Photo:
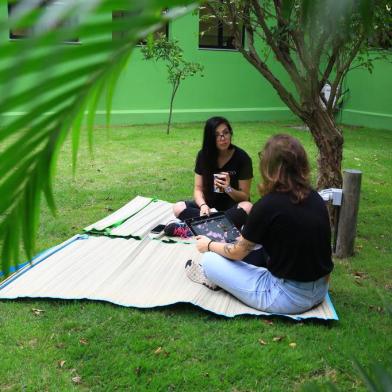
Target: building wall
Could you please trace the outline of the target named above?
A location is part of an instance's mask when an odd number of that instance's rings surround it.
[[[223,115],[228,117],[232,120],[251,121],[260,120],[281,120],[294,118],[288,108],[282,103],[277,94],[252,66],[237,51],[198,49],[198,16],[192,15],[187,15],[170,24],[169,36],[178,40],[184,52],[185,60],[201,63],[204,67],[204,76],[194,76],[184,80],[180,86],[175,99],[173,117],[173,122],[197,121],[204,120],[213,115]],[[162,63],[157,63],[143,60],[139,47],[135,48],[128,66],[124,71],[119,82],[119,87],[114,97],[112,119],[112,123],[154,123],[167,121],[171,89],[167,79],[165,67]],[[99,114],[99,121],[105,121],[104,103]],[[283,78],[289,84],[284,74]]]
[[[341,118],[342,123],[360,126],[368,126],[373,128],[392,129],[392,51],[390,57],[390,62],[382,61],[376,61],[374,64],[374,69],[371,75],[367,70],[361,69],[355,69],[349,72],[346,82],[346,86],[349,90],[347,94],[347,98]]]
[[[199,62],[204,66],[204,76],[191,77],[182,82],[174,103],[173,122],[203,121],[213,115],[223,115],[234,121],[259,121],[268,120],[277,121],[295,119],[295,117],[280,99],[266,80],[236,51],[203,49],[198,49],[198,16],[190,14],[170,23],[169,36],[178,40],[187,60]],[[166,72],[164,64],[143,60],[139,48],[135,48],[127,65],[120,77],[112,106],[111,124],[163,123],[167,121],[170,95],[170,86],[166,79]],[[375,64],[373,75],[364,70],[353,70],[347,76],[345,84],[349,91],[345,100],[344,109],[339,118],[342,123],[392,129],[392,62],[379,62]],[[270,66],[286,86],[292,85],[283,71],[270,55]],[[104,124],[106,117],[104,98],[99,107],[96,120],[97,124]],[[7,4],[3,1],[0,6],[0,21],[7,22]],[[9,40],[6,31],[2,30],[0,40]],[[18,113],[1,113],[10,119]],[[77,56],[77,45],[69,45],[69,50],[74,50]],[[82,45],[85,40],[80,36]],[[10,44],[17,45],[18,41]]]

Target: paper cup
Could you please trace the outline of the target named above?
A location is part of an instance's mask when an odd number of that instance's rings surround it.
[[[225,178],[225,176],[221,174],[217,173],[218,174],[213,174],[214,178],[214,192],[217,193],[223,193],[223,190],[215,185],[215,179],[221,179]]]

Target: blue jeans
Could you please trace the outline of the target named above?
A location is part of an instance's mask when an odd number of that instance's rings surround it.
[[[313,282],[302,282],[277,278],[273,275],[265,268],[252,265],[242,261],[232,261],[212,252],[207,252],[203,255],[202,262],[204,272],[208,279],[240,300],[247,305],[260,310],[272,313],[295,314],[302,313],[318,304],[322,302],[328,290],[328,284],[327,279],[323,277]]]

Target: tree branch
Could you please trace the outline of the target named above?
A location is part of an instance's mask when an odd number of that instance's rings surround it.
[[[337,94],[338,88],[343,78],[347,73],[349,69],[351,64],[355,58],[365,38],[362,34],[358,39],[357,43],[352,48],[351,52],[349,52],[347,60],[339,67],[338,67],[335,79],[331,87],[331,94],[328,102],[327,109],[328,111],[332,111],[333,105]]]
[[[329,58],[327,65],[323,73],[323,75],[320,81],[319,87],[320,91],[323,86],[324,86],[330,75],[337,60],[340,50],[341,52],[342,46],[342,41],[338,40],[340,41],[337,41],[332,50],[332,54]]]
[[[236,26],[235,32],[235,38],[238,44],[237,47],[242,54],[271,84],[281,98],[293,112],[303,119],[304,113],[300,110],[300,105],[292,95],[272,73],[266,64],[266,62],[261,59],[256,50],[254,44],[254,40],[255,30],[252,25],[251,20],[251,11],[249,6],[245,6],[242,11],[243,18],[242,19],[247,35],[247,50],[242,44],[241,36],[242,32],[242,29],[238,23],[236,24],[232,24]],[[238,21],[238,15],[241,15],[238,9],[231,4],[229,4],[228,9],[231,19],[236,22]]]
[[[252,27],[248,24],[246,28],[248,40],[248,45],[249,49],[247,51],[243,46],[239,47],[239,50],[246,59],[266,78],[277,92],[281,98],[293,112],[301,118],[304,118],[304,114],[301,109],[300,105],[292,95],[271,72],[265,62],[262,61],[258,55],[254,47],[254,36]]]
[[[258,22],[265,35],[266,41],[271,48],[275,54],[277,59],[281,63],[288,73],[294,84],[299,92],[303,90],[304,83],[299,73],[295,64],[289,55],[285,54],[279,47],[276,43],[272,33],[266,22],[266,18],[264,10],[261,6],[258,0],[251,0],[252,7],[254,12],[257,17]]]

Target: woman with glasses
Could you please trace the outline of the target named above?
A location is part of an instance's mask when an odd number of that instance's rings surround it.
[[[232,143],[233,131],[229,121],[222,117],[212,117],[205,122],[204,133],[202,148],[197,155],[195,167],[194,194],[194,200],[176,202],[173,208],[174,215],[182,221],[198,216],[208,215],[215,210],[224,211],[237,227],[241,229],[252,206],[249,201],[251,181],[253,176],[252,161],[246,152]],[[187,237],[192,235],[184,223],[175,222],[166,226],[165,231],[166,235]]]
[[[310,186],[309,177],[310,171],[306,152],[298,140],[288,135],[276,135],[268,140],[261,155],[260,168],[263,182],[260,187],[261,199],[254,204],[240,238],[233,244],[215,242],[204,236],[196,237],[198,251],[204,253],[201,264],[188,260],[185,267],[188,277],[192,280],[213,289],[220,287],[250,306],[263,311],[290,314],[301,313],[322,302],[328,290],[329,275],[333,268],[331,253],[331,233],[328,213],[323,198]],[[269,256],[264,267],[257,267],[243,261],[252,253],[256,244],[261,244]]]

